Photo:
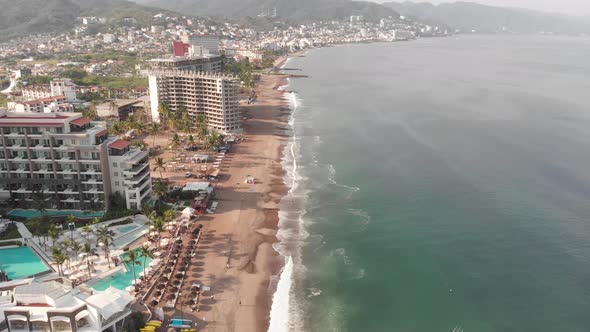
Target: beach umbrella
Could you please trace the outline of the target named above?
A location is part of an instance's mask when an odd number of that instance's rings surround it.
[[[182,278],[183,278],[184,274],[182,273],[177,273],[175,276],[175,278],[179,279]]]
[[[166,286],[166,284],[165,283],[161,283],[157,285],[156,288],[160,290],[164,289]]]
[[[177,279],[177,280],[172,281],[173,285],[177,286],[180,285],[181,281]]]
[[[141,280],[140,279],[136,279],[132,281],[132,285],[135,285],[141,282]]]
[[[152,254],[156,257],[160,257],[162,253],[161,251],[157,251]]]
[[[154,299],[155,300],[153,300],[149,303],[153,306],[156,306],[159,302],[158,301]]]
[[[162,276],[157,280],[160,282],[164,283],[168,281],[169,280],[166,276]]]
[[[171,268],[168,268],[164,270],[164,274],[165,272],[167,274],[172,272]]]
[[[162,292],[158,290],[157,289],[154,293],[154,296],[158,297],[162,295]]]
[[[191,299],[189,300],[188,300],[184,303],[187,305],[194,305],[195,303],[195,301]]]
[[[178,239],[174,242],[177,244],[182,244],[183,240],[182,242],[182,239]]]
[[[166,297],[167,300],[175,300],[176,298],[175,294],[168,294]]]
[[[133,286],[129,286],[124,289],[128,292],[132,292],[135,291],[135,287]]]

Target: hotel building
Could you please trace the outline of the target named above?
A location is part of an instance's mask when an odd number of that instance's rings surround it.
[[[0,282],[0,331],[18,332],[41,331],[96,332],[108,331],[115,332],[123,330],[125,319],[132,314],[131,304],[136,300],[126,292],[113,288],[109,288],[104,291],[98,292],[82,287],[73,288],[57,281],[35,282],[31,279]]]
[[[109,197],[113,194],[118,193],[125,198],[127,208],[138,208],[151,199],[151,178],[149,174],[148,152],[130,148],[129,143],[109,136],[104,122],[94,122],[78,113],[16,113],[0,111],[0,200],[9,201],[17,207],[30,208],[32,202],[43,199],[49,209],[103,210],[109,208]]]
[[[185,56],[175,56],[165,59],[156,59],[149,61],[152,67],[149,76],[150,99],[152,120],[159,123],[159,105],[163,102],[167,103],[173,113],[183,106],[192,116],[205,115],[210,128],[226,133],[231,132],[237,132],[241,131],[239,108],[239,94],[240,84],[238,79],[221,74],[223,67],[223,58],[219,56],[201,56],[195,57],[187,56],[185,50],[180,49],[180,44],[189,47],[181,42],[175,42],[175,54],[181,54]]]
[[[239,105],[239,93],[240,83],[236,78],[219,74],[214,74],[201,72],[170,70],[158,70],[152,71],[149,79],[150,85],[151,112],[153,121],[159,121],[159,112],[158,107],[161,102],[166,102],[172,112],[176,111],[183,106],[191,116],[205,115],[209,127],[224,133],[241,131]]]

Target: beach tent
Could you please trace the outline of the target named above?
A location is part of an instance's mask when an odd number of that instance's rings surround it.
[[[255,184],[255,178],[252,176],[248,175],[246,178],[245,183],[248,184]]]

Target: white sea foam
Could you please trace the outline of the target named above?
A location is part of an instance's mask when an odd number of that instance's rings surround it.
[[[297,304],[292,296],[292,291],[296,270],[304,270],[300,263],[300,257],[299,242],[308,236],[303,227],[303,216],[306,212],[303,208],[306,193],[300,188],[300,184],[304,179],[299,170],[297,137],[294,133],[286,148],[282,162],[285,172],[284,182],[290,187],[287,195],[283,198],[281,211],[279,211],[279,229],[277,233],[278,243],[273,246],[275,250],[285,257],[285,265],[280,274],[276,290],[273,295],[270,318],[269,332],[301,331],[301,319],[297,319],[299,315]],[[293,129],[294,121],[294,115],[300,103],[295,92],[285,94],[292,110],[292,114],[289,120],[289,126]],[[301,202],[296,209],[283,209],[283,202],[291,204]]]
[[[282,270],[276,291],[273,296],[270,319],[269,332],[278,332],[289,331],[289,326],[290,296],[292,284],[292,278],[294,266],[292,257],[290,256],[286,258],[286,263]]]

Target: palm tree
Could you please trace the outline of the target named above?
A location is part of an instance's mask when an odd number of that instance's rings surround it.
[[[124,132],[124,127],[122,123],[118,122],[114,122],[109,129],[109,133],[115,135],[119,135]]]
[[[141,264],[139,260],[138,261],[139,258],[136,252],[137,251],[131,250],[127,252],[127,257],[125,258],[125,262],[128,263],[130,263],[133,271],[134,280],[137,280],[136,275],[136,271],[135,266]]]
[[[189,145],[189,146],[193,146],[195,143],[194,136],[191,134],[189,134],[187,140],[187,141]]]
[[[164,223],[161,217],[159,217],[155,214],[151,214],[149,217],[149,221],[148,223],[151,229],[152,227],[154,232],[155,231],[156,231],[158,235],[158,249],[159,247],[159,241],[161,236],[161,232],[164,231]]]
[[[205,141],[209,135],[209,129],[207,129],[207,125],[201,126],[199,125],[197,128],[197,136],[199,137],[199,141],[204,142],[206,142]]]
[[[158,109],[158,111],[161,124],[162,122],[167,128],[168,124],[168,121],[170,117],[171,113],[170,109],[167,103],[163,102],[159,104]]]
[[[67,256],[65,252],[60,248],[56,247],[52,247],[52,257],[58,269],[58,275],[61,276],[63,275],[63,271],[62,267],[66,260],[67,260]]]
[[[152,187],[152,191],[154,195],[155,195],[160,199],[166,195],[167,191],[167,186],[161,181],[156,181],[153,185]]]
[[[142,212],[145,216],[149,218],[154,212],[154,209],[152,205],[144,205],[142,208]]]
[[[160,130],[160,126],[158,123],[154,122],[152,122],[149,129],[150,134],[153,136],[153,146],[155,146],[156,136],[159,134]]]
[[[60,234],[58,229],[55,226],[55,224],[52,224],[49,229],[48,231],[48,235],[49,237],[52,241],[52,246],[55,246],[55,241],[59,238]]]
[[[175,219],[176,213],[175,211],[171,209],[167,209],[163,214],[163,220],[165,223],[169,223],[171,222]]]
[[[110,256],[109,258],[110,251],[109,247],[114,241],[114,237],[115,233],[111,230],[108,229],[108,225],[107,227],[106,225],[101,227],[97,230],[97,240],[99,240],[103,245],[103,249],[105,253],[105,257],[107,260],[108,266],[110,269]]]
[[[190,134],[192,131],[193,123],[193,119],[188,112],[185,112],[181,114],[180,119],[181,126],[184,132]]]
[[[179,137],[178,133],[174,133],[170,141],[172,148],[175,148],[179,146],[180,144],[180,135]]]
[[[153,259],[154,257],[153,251],[148,248],[149,247],[141,246],[139,250],[139,256],[142,257],[143,257],[143,270],[145,273],[146,269],[146,264],[147,258]]]
[[[98,258],[98,255],[95,249],[91,247],[90,243],[86,242],[87,243],[84,243],[82,248],[82,252],[85,256],[86,261],[87,265],[89,278],[91,277],[91,273],[90,256],[97,256]]]
[[[82,247],[79,242],[75,241],[72,241],[71,246],[70,244],[70,249],[75,259],[78,255],[80,252],[82,248]]]
[[[138,148],[143,151],[144,150],[145,150],[147,146],[145,142],[141,140],[136,140],[131,143],[131,145]]]
[[[157,157],[154,162],[155,164],[153,170],[155,171],[159,170],[160,174],[160,179],[164,178],[163,177],[162,174],[162,170],[166,169],[165,168],[165,163],[163,158],[161,157]]]

